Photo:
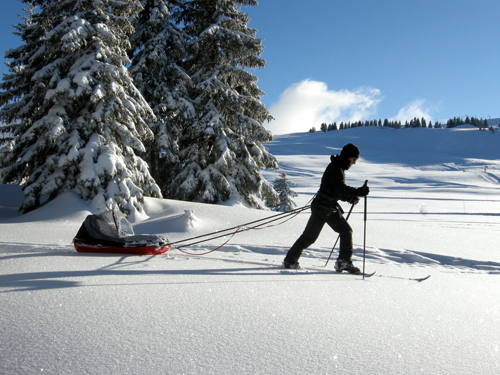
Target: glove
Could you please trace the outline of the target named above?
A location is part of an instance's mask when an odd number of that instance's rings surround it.
[[[360,203],[359,202],[360,198],[357,196],[353,197],[349,202],[349,203],[354,204]]]
[[[369,195],[370,190],[368,186],[366,185],[365,185],[361,187],[357,189],[356,189],[358,197],[359,196],[365,196]]]

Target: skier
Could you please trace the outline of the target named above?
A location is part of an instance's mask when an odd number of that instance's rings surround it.
[[[359,148],[352,144],[346,144],[339,155],[331,156],[331,162],[324,172],[319,190],[311,205],[311,215],[303,233],[289,250],[283,262],[283,267],[295,269],[301,268],[298,261],[304,249],[312,245],[318,237],[326,222],[340,237],[340,251],[334,267],[337,272],[346,271],[350,273],[360,273],[360,269],[353,265],[351,259],[353,252],[352,229],[343,215],[343,211],[337,200],[346,201],[356,205],[359,201],[361,196],[367,196],[369,192],[369,187],[365,185],[359,188],[350,187],[345,184],[345,171],[355,164],[360,155]]]

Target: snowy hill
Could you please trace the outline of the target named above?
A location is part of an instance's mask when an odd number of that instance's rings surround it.
[[[496,126],[500,125],[500,118],[495,118],[493,119],[488,119],[488,124],[491,126]]]
[[[298,191],[297,206],[306,206],[317,190],[330,154],[337,154],[346,143],[355,143],[361,150],[361,159],[346,175],[348,184],[360,187],[367,178],[372,191],[368,198],[366,269],[377,274],[369,279],[332,272],[334,261],[323,267],[337,236],[326,226],[319,240],[306,251],[299,262],[306,268],[300,271],[282,270],[280,265],[285,253],[302,231],[310,214],[307,210],[290,220],[262,230],[241,230],[221,249],[202,256],[230,239],[220,238],[179,250],[172,250],[162,257],[76,254],[70,242],[92,207],[69,192],[37,210],[21,216],[16,211],[22,195],[17,186],[0,186],[0,207],[0,374],[298,374],[497,374],[500,369],[500,189],[499,133],[483,132],[469,126],[452,129],[400,129],[361,128],[323,133],[283,134],[267,145]],[[273,212],[248,209],[237,203],[217,206],[178,201],[147,199],[146,209],[149,219],[135,223],[136,234],[163,233],[173,242],[277,215]],[[361,267],[363,254],[363,204],[356,206],[349,220],[354,230],[355,264]],[[264,171],[266,178],[272,182],[281,171]],[[423,283],[411,279],[432,275]]]

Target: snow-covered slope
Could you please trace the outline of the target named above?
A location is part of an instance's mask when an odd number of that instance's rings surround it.
[[[295,186],[297,206],[305,206],[314,195],[329,157],[351,141],[361,148],[361,160],[346,174],[348,184],[359,187],[368,178],[371,190],[367,203],[366,269],[377,273],[369,279],[332,272],[333,261],[323,268],[337,236],[326,226],[318,242],[305,251],[300,263],[306,268],[298,272],[280,269],[282,258],[303,229],[310,213],[306,211],[285,223],[256,231],[244,225],[223,248],[201,257],[173,249],[164,256],[149,257],[77,254],[70,243],[91,207],[69,192],[38,210],[22,216],[15,211],[22,194],[16,186],[0,186],[0,374],[294,374],[497,374],[500,369],[500,182],[499,135],[464,127],[453,129],[401,129],[359,128],[326,133],[282,135],[267,145]],[[269,217],[277,213],[249,209],[235,203],[216,206],[176,201],[147,199],[146,210],[150,219],[134,224],[136,233],[164,233],[174,242]],[[363,254],[363,204],[356,206],[349,220],[354,229],[355,263],[361,267]],[[204,254],[229,240],[227,236],[182,249],[191,254]],[[279,171],[264,172],[270,182],[278,176]],[[410,280],[431,274],[425,282]]]

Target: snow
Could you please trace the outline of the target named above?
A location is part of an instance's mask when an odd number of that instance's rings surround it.
[[[301,233],[309,216],[308,210],[281,224],[264,229],[240,231],[222,248],[204,256],[188,255],[205,253],[225,243],[226,237],[167,252],[164,256],[129,256],[78,254],[70,242],[92,207],[70,191],[25,216],[16,212],[23,195],[18,186],[0,185],[0,374],[346,374],[497,374],[500,369],[500,214],[498,134],[462,127],[455,129],[401,129],[360,128],[328,132],[281,135],[266,145],[279,160],[281,171],[263,171],[268,181],[273,181],[283,170],[295,186],[297,206],[305,206],[313,196],[330,157],[351,141],[361,148],[361,160],[346,173],[348,185],[361,186],[367,178],[372,192],[367,200],[366,269],[377,273],[369,279],[332,272],[336,251],[327,267],[323,267],[337,236],[326,226],[317,242],[305,251],[300,261],[304,269],[296,272],[279,268],[285,253]],[[174,242],[269,217],[277,212],[249,209],[236,202],[227,206],[146,198],[145,210],[149,218],[133,223],[136,234],[164,234]],[[349,220],[354,230],[355,264],[362,267],[364,215],[362,203],[355,207]],[[408,280],[431,275],[425,282]]]

